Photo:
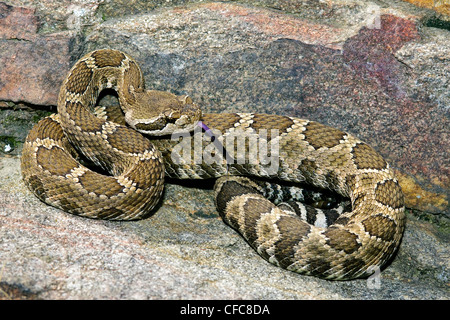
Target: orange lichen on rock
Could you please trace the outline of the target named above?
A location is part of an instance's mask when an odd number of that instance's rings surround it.
[[[411,208],[415,208],[424,211],[431,212],[435,213],[442,212],[448,209],[449,204],[448,199],[445,195],[446,194],[434,192],[427,190],[420,185],[416,178],[415,178],[410,175],[397,171],[396,170],[396,175],[399,181],[399,183],[405,196],[405,203],[407,207]]]
[[[415,5],[419,7],[423,7],[435,10],[437,12],[445,15],[450,16],[450,3],[449,1],[441,0],[403,0]]]

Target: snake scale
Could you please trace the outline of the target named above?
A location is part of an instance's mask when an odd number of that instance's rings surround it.
[[[136,61],[126,54],[117,50],[103,49],[88,53],[75,64],[62,84],[58,100],[58,114],[42,119],[28,134],[21,159],[21,167],[24,181],[37,197],[48,204],[77,215],[93,218],[120,220],[137,219],[147,216],[159,201],[163,190],[165,176],[184,179],[218,178],[215,187],[216,207],[224,221],[239,232],[264,259],[280,267],[300,273],[328,279],[350,279],[369,276],[376,267],[381,267],[392,257],[399,245],[405,225],[404,198],[398,182],[386,161],[371,147],[349,134],[316,122],[287,116],[246,113],[216,114],[203,114],[190,98],[160,91],[146,90],[143,75]],[[262,163],[250,162],[248,157],[241,163],[216,162],[212,164],[203,162],[175,162],[171,153],[179,141],[170,138],[170,134],[180,130],[192,132],[200,119],[209,128],[217,129],[225,137],[239,130],[256,133],[276,128],[279,133],[257,138],[277,142],[278,148],[278,169],[270,173]],[[295,201],[288,201],[277,206],[266,198],[268,192],[257,178],[292,183],[307,183],[319,188],[328,189],[351,200],[351,209],[333,218],[328,215],[312,217],[310,208]],[[106,88],[114,89],[117,93],[124,117],[114,119],[95,106],[100,92]],[[102,169],[94,171],[87,165],[81,163],[81,156]],[[205,148],[212,139],[202,139],[201,143]],[[251,143],[245,143],[245,150],[251,149]]]

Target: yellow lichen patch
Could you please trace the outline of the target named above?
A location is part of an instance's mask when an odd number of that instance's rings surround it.
[[[450,14],[450,5],[449,1],[443,0],[404,0],[415,5],[419,7],[423,7],[427,8],[432,9],[439,13],[444,14],[449,16]]]
[[[413,208],[424,211],[432,212],[434,213],[441,212],[447,209],[449,204],[448,200],[446,195],[441,193],[429,191],[425,189],[419,185],[416,179],[409,175],[396,171],[395,173],[403,192],[405,196],[405,203],[406,207]]]

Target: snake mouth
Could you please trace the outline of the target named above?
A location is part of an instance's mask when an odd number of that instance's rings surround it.
[[[134,124],[134,128],[139,131],[146,133],[149,131],[158,131],[167,129],[173,130],[177,129],[180,130],[191,127],[198,121],[199,117],[193,117],[189,115],[182,114],[176,113],[169,117],[163,116],[158,117],[158,118],[151,121],[139,122]]]
[[[200,118],[201,114],[195,114],[195,117],[188,115],[183,114],[176,117],[169,117],[161,116],[157,118],[150,121],[140,122],[135,123],[132,125],[130,124],[133,128],[144,134],[152,136],[159,136],[170,135],[174,133],[185,132],[190,132],[194,130],[196,124]]]
[[[135,129],[139,131],[152,131],[165,129],[163,128],[166,127],[167,123],[175,123],[176,119],[169,119],[169,121],[167,121],[168,119],[163,118],[159,118],[149,123],[146,123],[142,122],[134,124]]]

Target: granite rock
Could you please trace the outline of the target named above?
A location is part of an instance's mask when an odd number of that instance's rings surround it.
[[[128,11],[122,10],[125,1],[82,0],[77,2],[48,0],[37,1],[18,0],[0,4],[0,297],[23,299],[109,298],[124,299],[142,298],[177,299],[199,298],[256,299],[448,299],[449,269],[449,182],[448,51],[448,31],[424,26],[428,11],[400,1],[381,6],[361,1],[310,1],[254,0],[226,3],[206,1],[133,1]],[[207,112],[259,112],[285,114],[316,120],[352,133],[374,146],[390,163],[396,171],[407,200],[408,224],[400,251],[389,267],[381,273],[381,289],[370,289],[368,281],[332,282],[302,276],[274,267],[263,260],[235,233],[222,222],[215,211],[210,185],[169,183],[161,203],[151,218],[134,222],[110,222],[89,220],[65,214],[38,201],[21,183],[18,155],[27,132],[39,118],[55,110],[59,84],[72,64],[83,54],[102,47],[124,50],[136,58],[144,71],[147,87],[191,96]],[[106,96],[100,103],[115,102],[114,97]]]

